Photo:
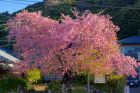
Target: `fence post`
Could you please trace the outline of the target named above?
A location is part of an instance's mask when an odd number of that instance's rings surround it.
[[[89,81],[90,78],[89,73],[88,71],[87,80],[87,89],[88,93],[90,93],[90,79]]]

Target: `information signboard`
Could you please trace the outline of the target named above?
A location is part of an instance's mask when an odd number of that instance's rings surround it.
[[[96,74],[95,76],[94,74],[94,83],[105,83],[106,77],[105,79],[105,75],[100,74]]]

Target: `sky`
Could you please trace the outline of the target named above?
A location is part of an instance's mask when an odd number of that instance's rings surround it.
[[[37,2],[44,1],[42,0],[0,0],[0,13],[3,12],[8,11],[10,13],[16,12],[17,11],[23,9],[29,5],[30,5]]]

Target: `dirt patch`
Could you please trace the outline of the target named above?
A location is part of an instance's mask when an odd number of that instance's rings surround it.
[[[33,87],[35,91],[45,91],[48,87],[49,86],[43,85],[34,85]]]

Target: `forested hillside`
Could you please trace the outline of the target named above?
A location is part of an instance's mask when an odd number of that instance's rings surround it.
[[[71,10],[73,10],[75,7],[78,11],[82,12],[88,9],[89,10],[92,12],[96,13],[100,12],[103,14],[108,14],[112,16],[112,19],[114,23],[120,27],[120,31],[118,33],[118,38],[121,39],[131,36],[136,35],[140,35],[140,0],[45,0],[42,2],[36,3],[25,8],[27,10],[31,12],[36,11],[41,11],[42,15],[44,16],[48,16],[54,19],[58,19],[60,17],[61,13],[63,13],[67,15],[72,15]],[[11,17],[11,15],[6,12],[4,13],[0,13],[0,22],[0,38],[5,38],[6,35],[8,30],[5,27],[5,21]],[[20,11],[13,13],[12,16],[16,16],[14,15]],[[1,44],[5,44],[4,42]]]
[[[60,17],[60,13],[69,14],[71,14],[71,9],[75,8],[80,11],[84,11],[84,10],[88,9],[92,12],[98,13],[96,12],[101,12],[104,14],[108,14],[112,16],[112,19],[114,23],[120,27],[120,31],[118,33],[118,38],[121,39],[131,36],[136,35],[140,35],[140,0],[77,0],[45,0],[44,2],[38,3],[35,4],[30,6],[26,7],[26,10],[33,11],[41,11],[43,16],[49,16],[52,18],[57,19]]]
[[[7,36],[8,32],[8,30],[6,24],[7,20],[12,16],[7,12],[2,12],[4,13],[0,13],[0,46],[5,45],[7,45],[8,44],[6,36]]]

